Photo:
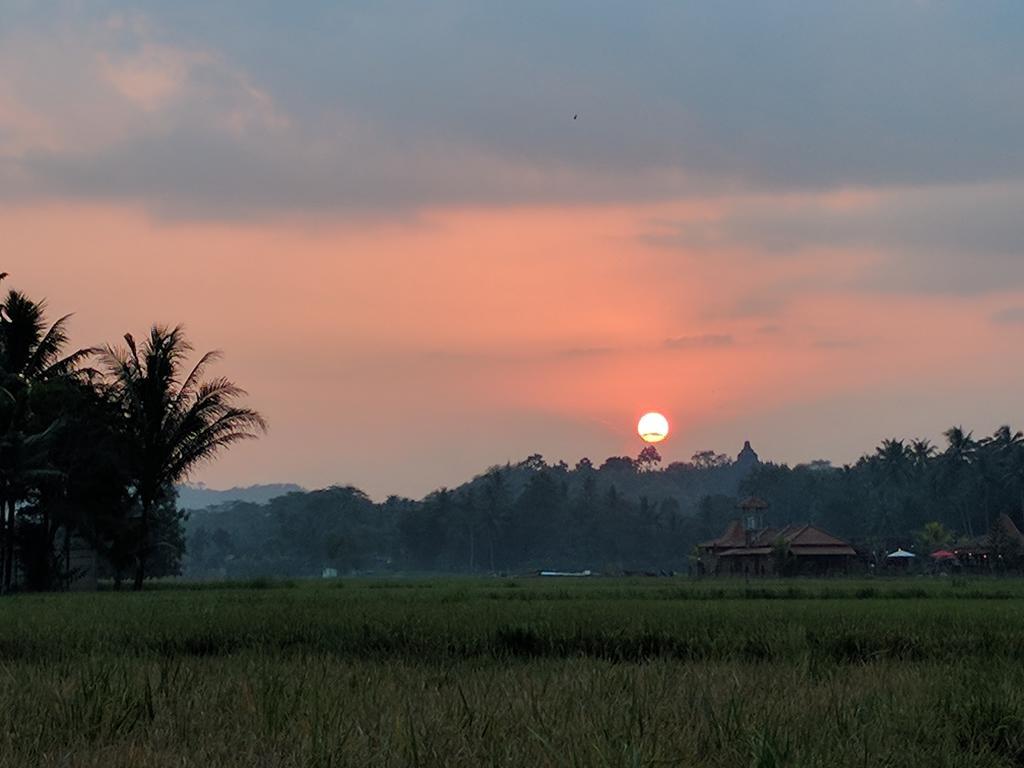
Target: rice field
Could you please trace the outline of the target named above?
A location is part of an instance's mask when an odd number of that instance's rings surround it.
[[[141,594],[24,595],[0,600],[0,766],[1024,766],[1024,581],[996,579],[921,580],[729,582],[683,580],[418,580],[227,584],[160,588]]]

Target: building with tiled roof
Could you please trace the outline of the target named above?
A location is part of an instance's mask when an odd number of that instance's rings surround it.
[[[787,573],[814,573],[821,574],[847,572],[856,560],[857,553],[849,543],[815,526],[807,524],[789,525],[779,529],[764,525],[761,514],[768,505],[759,499],[749,499],[739,505],[745,513],[745,520],[733,520],[721,536],[698,545],[702,570],[707,573],[722,575],[778,575],[780,569]]]

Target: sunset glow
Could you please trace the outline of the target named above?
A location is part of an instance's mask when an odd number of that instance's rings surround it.
[[[932,436],[953,416],[987,433],[1018,409],[1024,366],[1016,364],[1024,326],[1024,261],[1019,255],[1024,168],[1007,126],[1024,125],[1024,108],[1011,77],[1021,49],[997,33],[1017,20],[963,35],[962,21],[937,4],[909,3],[891,10],[901,35],[879,41],[869,63],[857,47],[841,46],[824,58],[819,41],[870,16],[856,5],[816,11],[803,35],[781,34],[777,18],[756,9],[595,11],[593,38],[579,34],[571,14],[496,6],[480,13],[313,10],[298,24],[311,38],[281,36],[288,12],[268,7],[248,19],[253,35],[279,40],[280,48],[244,46],[225,17],[203,26],[160,5],[116,12],[72,4],[51,15],[25,5],[0,32],[0,225],[12,284],[48,301],[54,316],[72,311],[71,337],[77,345],[106,344],[153,321],[184,322],[197,348],[224,349],[223,374],[243,382],[271,424],[267,439],[240,446],[194,477],[217,487],[286,479],[313,487],[352,482],[380,499],[392,492],[415,496],[532,452],[571,462],[632,451],[635,403],[656,403],[674,419],[667,462],[707,449],[734,453],[748,437],[773,460],[851,460],[890,433]],[[734,32],[764,43],[756,71],[726,52]],[[790,68],[797,60],[801,72],[830,71],[828,83],[807,100]],[[863,104],[864,78],[899,70],[910,60],[932,64],[871,81],[879,98]],[[975,80],[944,53],[957,46],[975,66]],[[632,29],[615,47],[598,30]],[[972,113],[969,136],[953,129]]]

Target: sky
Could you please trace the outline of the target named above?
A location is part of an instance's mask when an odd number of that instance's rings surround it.
[[[84,347],[144,333],[150,322],[183,323],[196,347],[226,352],[217,370],[240,383],[271,424],[267,437],[235,448],[191,478],[215,487],[289,481],[312,487],[352,483],[379,499],[393,493],[416,497],[533,453],[570,462],[640,452],[634,422],[646,410],[662,410],[672,422],[672,437],[659,446],[667,462],[707,449],[735,454],[748,438],[764,458],[794,463],[821,458],[848,463],[891,436],[932,438],[956,423],[983,434],[1019,419],[1024,381],[1024,3],[1009,1],[584,2],[445,0],[429,3],[146,2],[0,2],[0,262],[10,285],[47,300],[52,317],[73,311],[73,342]]]

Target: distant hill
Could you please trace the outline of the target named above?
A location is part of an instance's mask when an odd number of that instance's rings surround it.
[[[258,504],[265,504],[274,498],[295,492],[306,492],[304,488],[295,484],[285,483],[283,484],[267,484],[233,488],[226,490],[214,490],[201,485],[181,485],[177,487],[179,508],[197,510],[232,502],[246,502]]]

